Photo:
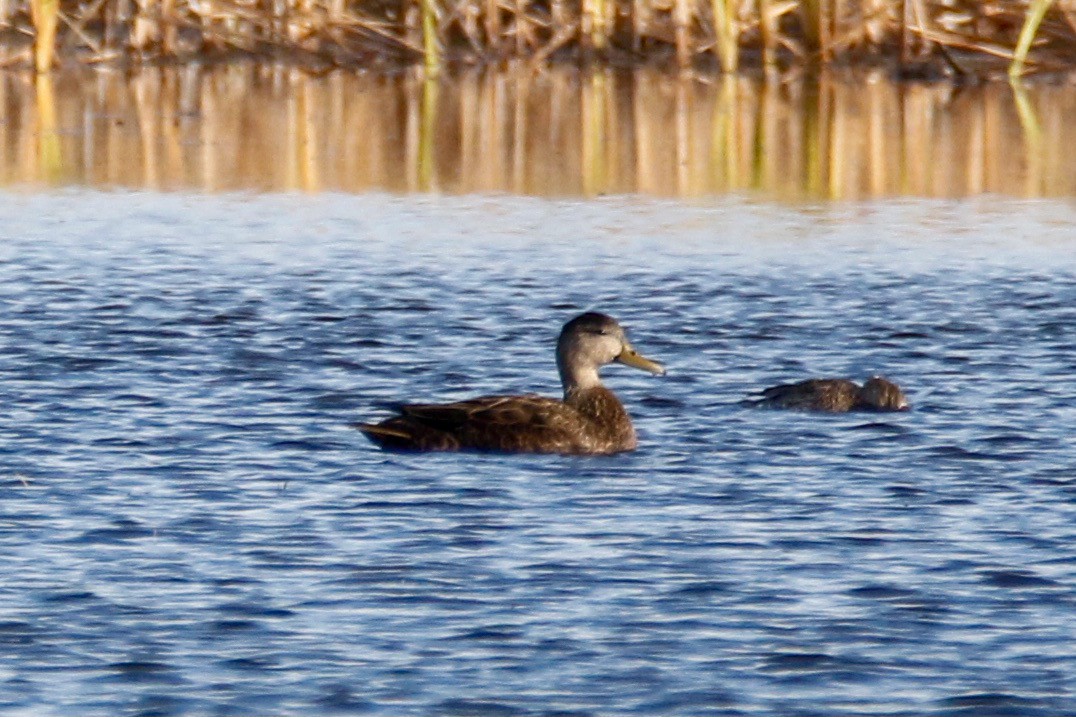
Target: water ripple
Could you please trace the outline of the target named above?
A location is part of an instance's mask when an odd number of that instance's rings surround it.
[[[303,713],[613,715],[644,714],[1054,714],[1074,712],[1076,572],[1072,327],[1076,318],[1076,269],[1055,246],[1071,225],[1040,219],[1058,208],[1014,203],[1029,229],[1024,243],[971,246],[963,232],[994,233],[1000,215],[963,213],[948,205],[873,205],[859,217],[733,202],[712,207],[476,199],[124,196],[76,193],[0,200],[7,234],[0,264],[0,437],[0,554],[4,554],[0,711],[50,714]],[[605,374],[633,412],[642,441],[639,452],[600,460],[548,456],[396,455],[377,452],[349,425],[403,399],[448,399],[495,391],[557,391],[551,349],[560,321],[588,307],[619,314],[638,346],[670,366],[663,380],[610,367]],[[914,410],[896,415],[815,415],[744,409],[738,402],[764,386],[813,375],[867,376],[881,372],[907,387]],[[521,238],[519,226],[544,227],[533,239]],[[727,227],[750,226],[750,242]]]

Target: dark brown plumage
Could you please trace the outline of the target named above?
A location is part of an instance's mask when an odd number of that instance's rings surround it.
[[[878,376],[869,379],[862,387],[848,379],[812,379],[790,384],[780,385],[763,390],[760,399],[748,401],[750,405],[769,408],[778,408],[834,412],[844,412],[856,410],[881,411],[899,411],[910,410],[907,400],[898,385]]]
[[[558,340],[557,359],[564,391],[564,400],[534,395],[494,395],[446,404],[410,404],[401,406],[397,415],[375,424],[359,424],[358,428],[372,441],[387,449],[425,451],[484,450],[489,451],[576,454],[608,454],[631,450],[636,447],[636,435],[629,416],[613,392],[602,385],[597,371],[603,364],[618,362],[660,374],[665,372],[661,366],[635,352],[618,323],[609,316],[591,312],[580,315],[565,325]]]

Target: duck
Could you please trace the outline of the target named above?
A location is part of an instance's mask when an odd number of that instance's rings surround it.
[[[747,401],[748,405],[769,408],[795,409],[836,413],[861,410],[868,411],[906,411],[911,409],[906,397],[898,385],[880,376],[873,376],[861,386],[852,380],[839,378],[813,379],[771,387],[762,391],[761,398]]]
[[[563,391],[563,399],[536,395],[490,395],[449,403],[416,403],[396,406],[396,414],[376,423],[359,423],[354,426],[381,449],[404,451],[481,451],[511,453],[540,453],[574,455],[606,455],[635,450],[638,439],[629,414],[615,394],[603,385],[598,369],[615,362],[663,376],[666,368],[637,352],[628,339],[624,328],[610,315],[587,311],[564,324],[556,344],[556,359]]]

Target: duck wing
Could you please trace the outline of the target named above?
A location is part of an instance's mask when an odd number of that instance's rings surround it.
[[[859,396],[859,386],[854,382],[844,379],[811,379],[803,381],[771,387],[764,390],[759,405],[777,408],[826,411],[849,411],[856,403]]]
[[[400,407],[398,415],[378,424],[362,424],[358,426],[370,439],[387,448],[426,451],[465,449],[516,452],[540,452],[555,453],[572,452],[579,437],[587,427],[587,420],[572,407],[561,401],[536,395],[506,396],[488,396],[446,404],[407,404]]]

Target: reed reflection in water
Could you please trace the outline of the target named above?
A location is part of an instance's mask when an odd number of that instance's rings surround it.
[[[955,197],[987,192],[1030,197],[1076,195],[1076,166],[1068,158],[1076,140],[1076,92],[1067,86],[990,84],[961,88],[946,84],[894,84],[872,75],[854,81],[829,77],[778,83],[745,77],[703,78],[647,70],[474,73],[428,81],[415,74],[389,77],[339,72],[317,77],[289,68],[231,65],[212,68],[150,68],[131,74],[107,71],[39,77],[17,74],[0,75],[0,180],[5,185],[31,184],[113,186],[154,189],[439,192],[458,193],[496,191],[541,195],[628,193],[686,197],[742,190],[782,198],[850,198],[904,195]]]

